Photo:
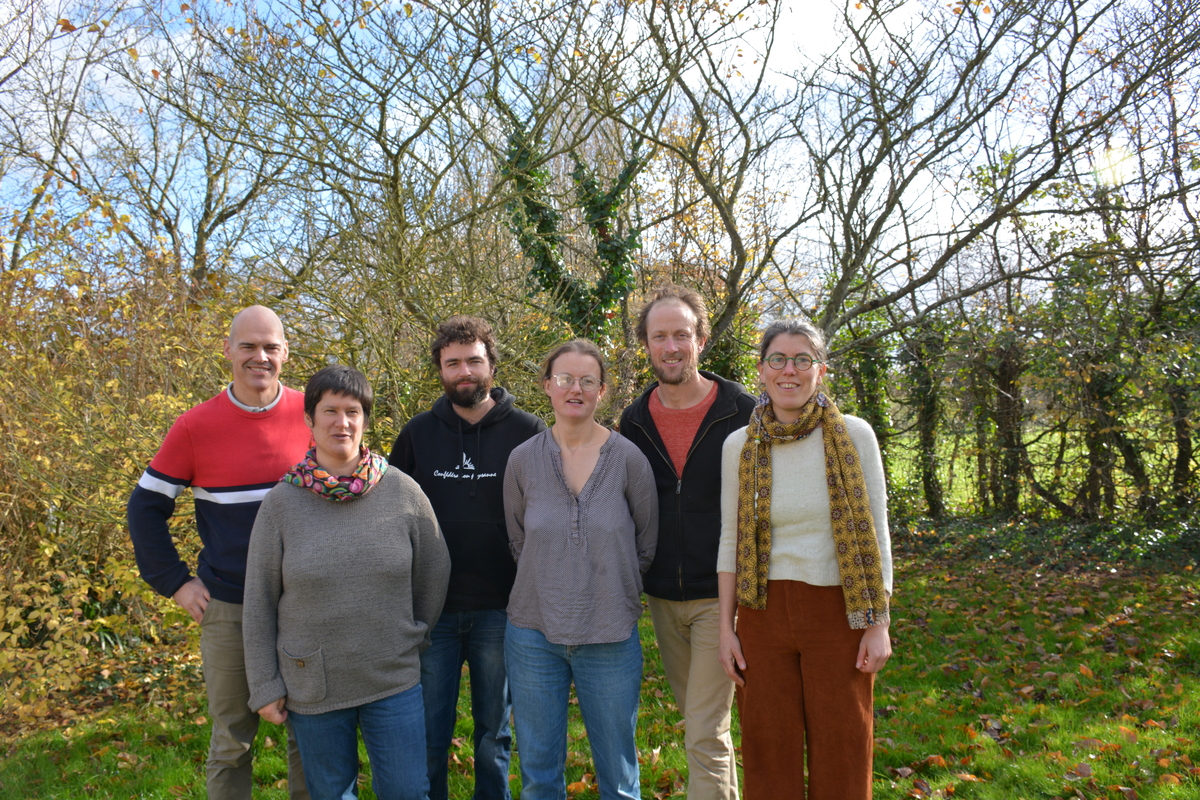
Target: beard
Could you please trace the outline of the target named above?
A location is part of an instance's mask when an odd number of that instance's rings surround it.
[[[489,379],[484,381],[472,381],[470,385],[458,385],[462,382],[448,383],[443,380],[443,387],[446,395],[451,403],[461,408],[473,408],[487,398],[492,387],[492,383]]]
[[[686,382],[693,377],[697,370],[696,364],[686,359],[673,368],[674,372],[670,374],[665,371],[657,364],[653,362],[651,364],[652,370],[657,380],[660,384],[671,385],[680,385]]]

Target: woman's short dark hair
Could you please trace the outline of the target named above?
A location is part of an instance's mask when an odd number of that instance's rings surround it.
[[[304,407],[306,415],[310,418],[315,418],[316,407],[327,392],[354,398],[361,404],[365,418],[369,418],[373,405],[373,391],[366,377],[360,371],[345,365],[332,365],[321,369],[310,378],[306,386]]]
[[[603,356],[597,345],[586,339],[575,339],[559,345],[552,350],[544,359],[541,366],[541,374],[543,381],[551,378],[554,362],[560,356],[567,353],[575,353],[593,357],[598,363],[600,372],[599,379],[602,386],[606,385],[607,369]]]
[[[780,335],[797,335],[806,337],[809,341],[818,360],[825,362],[828,358],[828,350],[823,332],[813,324],[805,320],[780,320],[770,324],[763,332],[759,349],[759,362],[765,360],[770,346],[773,339]]]
[[[440,324],[436,330],[434,340],[431,346],[431,356],[433,364],[437,370],[441,369],[440,356],[445,347],[451,344],[472,344],[480,341],[483,345],[490,365],[494,371],[498,361],[493,327],[485,320],[478,317],[462,315],[456,315],[448,318]]]
[[[645,347],[648,340],[648,316],[652,308],[660,302],[669,301],[677,302],[692,311],[696,321],[694,333],[697,339],[707,340],[709,336],[709,318],[707,306],[702,295],[694,290],[674,284],[664,284],[654,289],[641,309],[636,322],[635,333],[639,342]]]

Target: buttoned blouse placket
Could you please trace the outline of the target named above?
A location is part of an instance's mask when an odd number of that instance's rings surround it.
[[[587,501],[602,472],[609,455],[612,435],[604,442],[598,455],[597,462],[578,496],[573,493],[567,483],[563,471],[561,450],[551,448],[552,462],[561,487],[567,498],[570,505],[569,539],[576,546],[586,546],[586,532],[583,520],[583,514]]]

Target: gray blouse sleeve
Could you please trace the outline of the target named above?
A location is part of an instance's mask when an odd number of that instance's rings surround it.
[[[656,483],[650,464],[640,449],[631,444],[627,458],[627,479],[625,495],[635,527],[635,539],[640,572],[644,574],[649,568],[653,560],[656,550],[658,532],[658,504]]]
[[[524,518],[525,514],[525,500],[523,486],[523,467],[519,454],[521,448],[519,447],[511,453],[504,473],[503,492],[503,500],[505,512],[505,519],[513,561],[519,561],[525,538]]]

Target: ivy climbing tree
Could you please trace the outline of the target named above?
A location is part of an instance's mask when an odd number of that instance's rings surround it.
[[[570,155],[575,164],[572,173],[578,205],[594,238],[600,274],[594,285],[569,271],[563,257],[562,215],[553,205],[550,194],[551,176],[543,146],[514,113],[502,104],[501,108],[513,126],[501,175],[513,183],[514,195],[506,207],[510,215],[510,227],[530,265],[530,273],[540,290],[546,292],[576,335],[603,343],[609,336],[611,323],[620,305],[635,286],[633,253],[641,247],[639,229],[622,236],[617,231],[617,219],[622,205],[647,160],[639,154],[637,142],[609,189],[603,190],[599,179],[575,152]]]

